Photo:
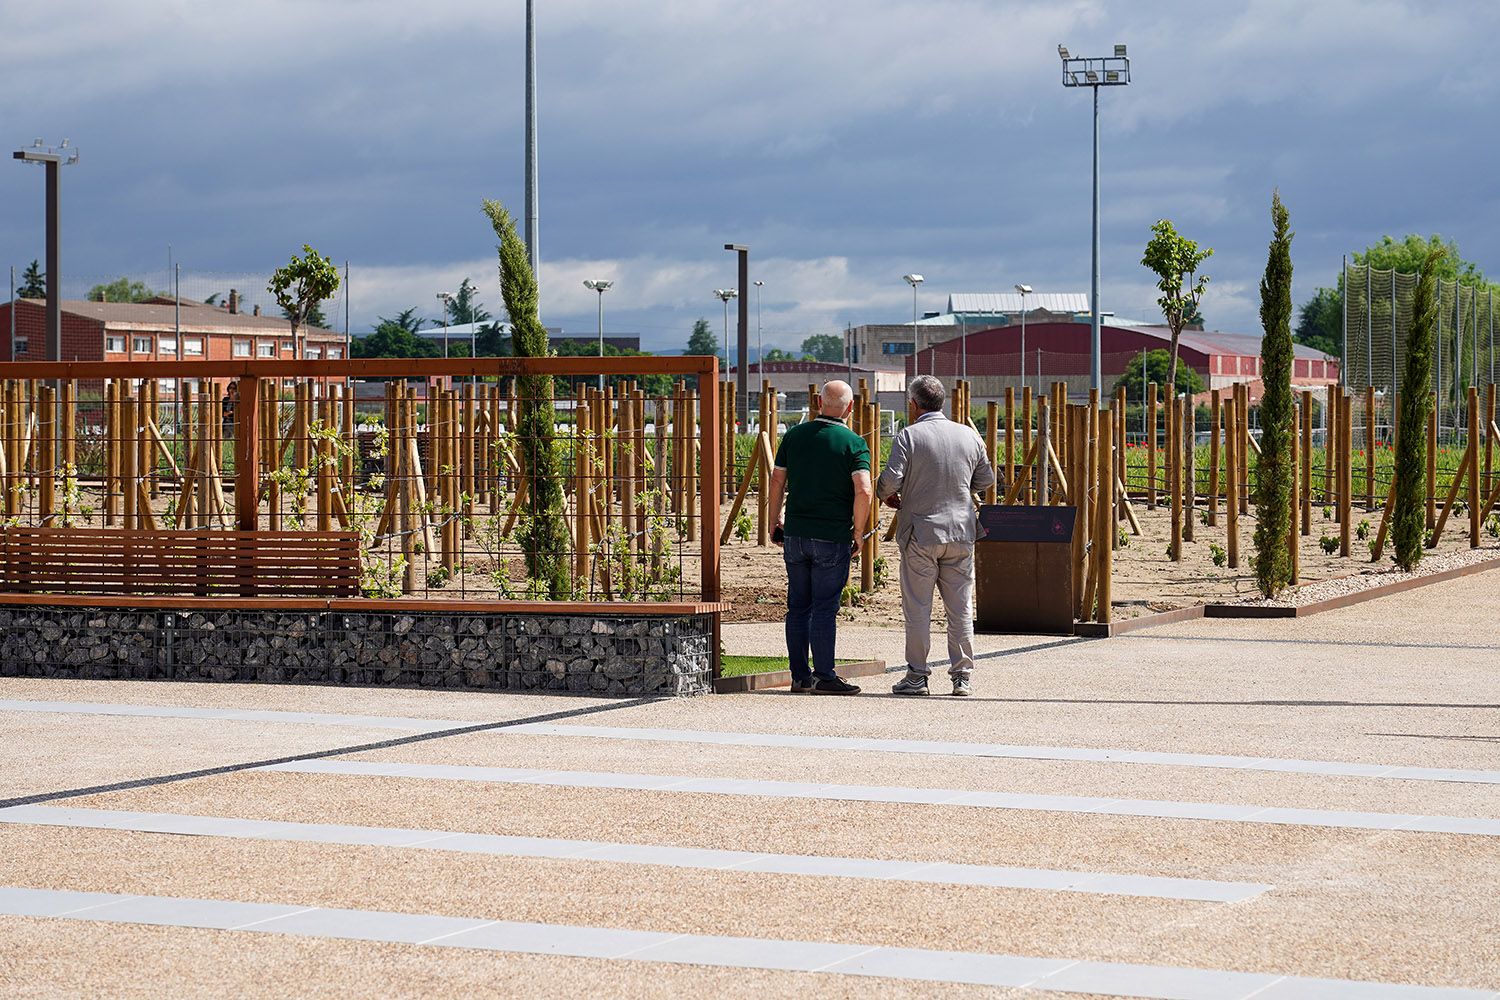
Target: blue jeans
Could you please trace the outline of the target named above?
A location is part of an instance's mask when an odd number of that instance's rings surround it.
[[[788,576],[787,611],[785,626],[790,668],[794,683],[807,684],[815,674],[818,679],[835,679],[836,618],[843,589],[847,582],[851,558],[851,544],[787,535],[784,540],[783,554]],[[812,671],[808,665],[809,645],[812,653]]]

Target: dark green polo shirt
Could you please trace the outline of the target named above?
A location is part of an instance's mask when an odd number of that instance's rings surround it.
[[[783,523],[786,535],[839,542],[851,540],[853,529],[854,473],[871,468],[869,449],[863,439],[837,420],[822,417],[794,426],[786,432],[778,448],[775,465],[786,470],[787,496]]]

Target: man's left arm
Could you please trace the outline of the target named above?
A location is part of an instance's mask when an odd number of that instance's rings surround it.
[[[787,472],[786,467],[778,466],[773,469],[771,476],[768,493],[768,517],[774,529],[783,526],[782,514]],[[778,547],[783,543],[776,541]]]
[[[852,478],[854,492],[853,509],[853,544],[858,545],[865,533],[870,527],[868,523],[872,507],[873,491],[871,476],[868,469],[854,471]]]

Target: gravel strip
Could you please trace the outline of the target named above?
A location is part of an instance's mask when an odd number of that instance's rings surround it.
[[[1413,572],[1403,572],[1393,566],[1379,569],[1372,567],[1353,575],[1301,585],[1272,599],[1256,599],[1232,602],[1236,606],[1259,607],[1299,607],[1360,592],[1381,586],[1429,576],[1446,571],[1489,561],[1499,561],[1495,548],[1479,548],[1424,556]]]

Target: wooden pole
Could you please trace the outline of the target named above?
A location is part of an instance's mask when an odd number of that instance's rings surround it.
[[[1430,531],[1436,527],[1436,499],[1437,489],[1436,462],[1438,434],[1437,421],[1436,400],[1434,399],[1428,415],[1427,430],[1427,465],[1426,488],[1427,502],[1426,515],[1426,527]]]
[[[757,546],[764,548],[770,544],[769,505],[769,479],[770,471],[762,463],[757,476]],[[771,391],[769,381],[763,381],[758,402],[759,425],[763,434],[772,432]],[[775,446],[774,439],[772,443],[773,455]]]
[[[259,465],[260,443],[259,439],[261,390],[260,379],[254,376],[245,376],[239,382],[240,394],[235,416],[235,457],[236,479],[235,487],[236,529],[240,531],[254,531],[258,529]]]
[[[1467,401],[1468,431],[1466,449],[1469,467],[1467,509],[1469,521],[1470,548],[1480,547],[1481,486],[1479,473],[1480,461],[1479,449],[1480,431],[1480,416],[1477,386],[1470,385],[1467,389]]]
[[[1108,625],[1112,619],[1112,570],[1113,550],[1118,534],[1116,529],[1114,492],[1116,476],[1116,439],[1114,413],[1106,410],[1099,413],[1100,431],[1098,437],[1099,457],[1097,461],[1098,479],[1097,521],[1098,527],[1095,539],[1095,548],[1097,555],[1097,621]]]
[[[1051,438],[1051,423],[1048,411],[1049,401],[1045,394],[1039,394],[1037,398],[1037,443],[1035,449],[1036,455],[1033,476],[1036,486],[1034,501],[1036,505],[1043,506],[1051,505],[1049,453],[1052,449]]]
[[[1004,406],[1005,419],[1003,477],[1007,488],[1016,474],[1015,467],[1016,460],[1015,447],[1015,403],[1013,387],[1005,387]],[[995,404],[991,403],[988,408],[991,415],[989,426],[994,424],[993,416]],[[995,452],[993,438],[989,444],[989,452],[993,456]],[[992,502],[997,488],[992,486],[989,492]],[[994,467],[998,473],[1002,466],[998,464]]]
[[[1373,512],[1375,501],[1376,449],[1376,426],[1377,416],[1374,386],[1366,386],[1364,402],[1366,430],[1365,437],[1365,491],[1364,504],[1367,512]]]
[[[1340,394],[1338,403],[1340,410],[1338,424],[1340,435],[1338,464],[1339,483],[1338,494],[1338,516],[1340,524],[1340,556],[1348,557],[1351,550],[1351,531],[1353,492],[1352,461],[1352,396]]]
[[[1218,523],[1218,506],[1220,486],[1220,449],[1221,393],[1217,388],[1211,391],[1210,406],[1210,460],[1208,491],[1208,524],[1215,527]]]
[[[1249,513],[1250,487],[1249,456],[1253,443],[1250,428],[1249,386],[1245,383],[1239,383],[1237,387],[1239,394],[1239,405],[1235,408],[1239,420],[1238,431],[1241,439],[1237,445],[1237,453],[1240,464],[1238,473],[1240,514],[1244,515]]]
[[[1290,439],[1292,476],[1291,481],[1290,508],[1292,515],[1290,520],[1287,541],[1291,584],[1296,585],[1300,579],[1300,535],[1297,522],[1297,512],[1300,507],[1300,477],[1299,472],[1300,448],[1298,415],[1294,407],[1292,414],[1292,422]]]
[[[719,534],[714,528],[718,518],[717,491],[699,490],[699,518],[702,522],[700,554],[700,587],[701,599],[706,602],[717,602],[720,598],[720,557]],[[717,407],[718,383],[715,371],[709,378],[700,380],[703,390],[700,409],[702,432],[700,450],[703,468],[713,470],[719,467],[720,434],[711,417]],[[719,674],[718,616],[713,616],[715,633],[711,638],[710,656],[714,677]]]
[[[1324,495],[1326,504],[1337,506],[1338,476],[1338,458],[1342,438],[1339,432],[1338,423],[1341,412],[1340,396],[1336,386],[1330,385],[1326,393],[1325,421],[1327,429],[1325,444],[1325,484]]]
[[[998,404],[994,401],[988,401],[986,409],[985,449],[999,477],[1001,468],[997,451],[998,411]],[[997,486],[991,486],[986,494],[986,503],[992,504],[996,502]]]
[[[1229,400],[1224,400],[1226,435],[1225,443],[1226,447],[1225,465],[1226,479],[1226,551],[1228,568],[1237,570],[1239,563],[1239,506],[1238,502],[1240,467],[1239,454],[1243,441],[1239,431],[1240,421],[1238,402],[1238,392],[1234,392]]]
[[[1031,454],[1033,401],[1030,386],[1022,386],[1022,403],[1020,452],[1023,456]],[[1024,469],[1018,471],[1018,475],[1026,481],[1019,501],[1024,504],[1032,504],[1036,481]]]
[[[1155,510],[1157,501],[1157,397],[1158,389],[1156,383],[1150,382],[1147,387],[1146,413],[1147,419],[1146,445],[1147,457],[1147,510]]]
[[[1193,541],[1196,527],[1195,410],[1192,394],[1184,393],[1182,398],[1180,428],[1183,471],[1183,484],[1185,493],[1184,506],[1184,524],[1183,537],[1185,541]]]
[[[1313,403],[1311,390],[1304,389],[1301,393],[1301,450],[1300,463],[1301,535],[1308,536],[1311,532],[1312,490],[1312,472],[1313,458],[1312,445]]]

